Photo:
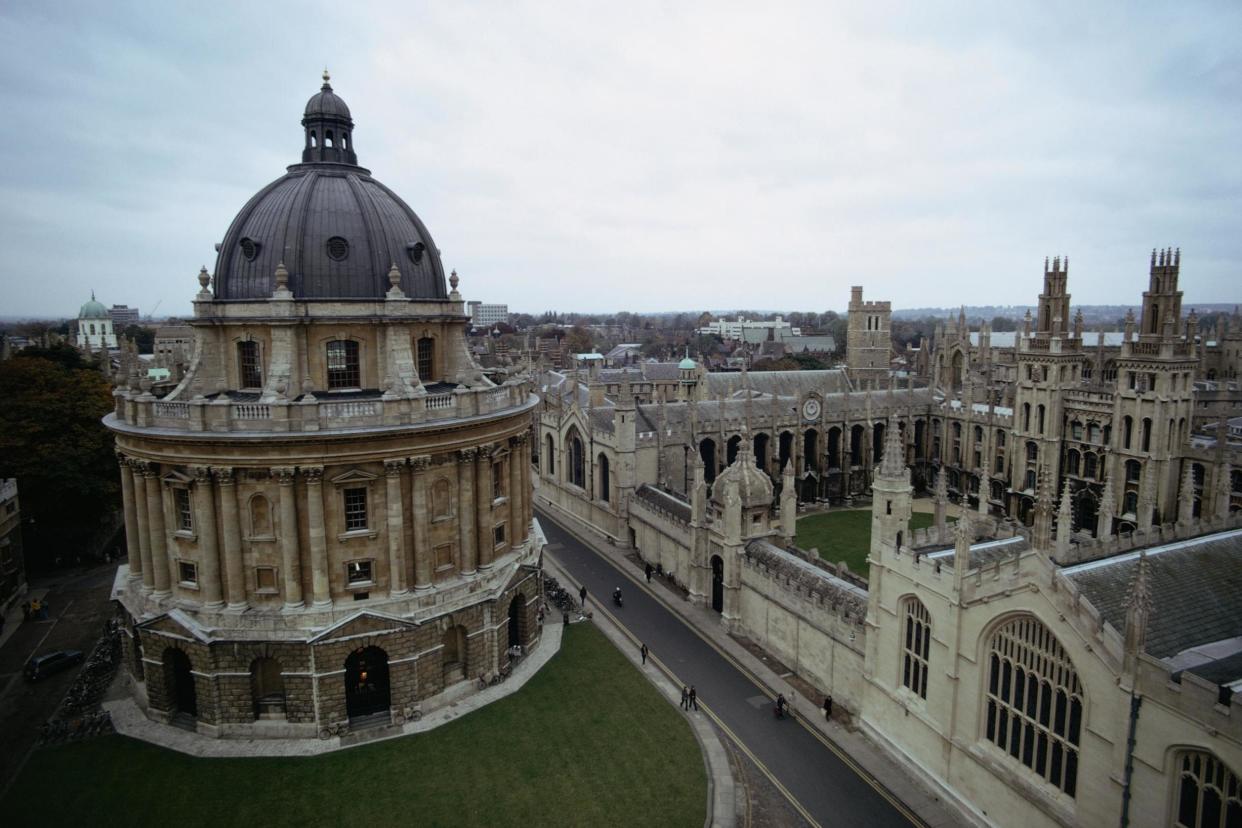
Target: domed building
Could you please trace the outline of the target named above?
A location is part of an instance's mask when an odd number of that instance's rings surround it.
[[[74,344],[78,349],[96,351],[101,349],[112,349],[117,347],[117,340],[113,325],[113,321],[106,307],[97,301],[92,290],[91,299],[82,305],[79,312],[74,333]]]
[[[127,658],[136,699],[152,718],[193,725],[201,734],[232,737],[332,736],[366,724],[401,722],[474,690],[480,675],[496,673],[537,645],[541,544],[532,520],[527,432],[536,398],[516,379],[497,386],[485,377],[465,346],[466,316],[455,273],[447,282],[439,250],[414,210],[357,163],[351,113],[324,75],[323,87],[305,106],[303,158],[244,205],[219,243],[214,275],[201,271],[193,318],[194,350],[183,381],[161,399],[132,370],[115,391],[116,409],[104,421],[115,434],[122,480],[129,560],[114,584],[130,638]]]

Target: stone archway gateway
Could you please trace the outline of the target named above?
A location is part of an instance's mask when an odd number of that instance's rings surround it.
[[[526,599],[524,595],[518,594],[511,600],[508,611],[508,646],[511,648],[515,646],[525,646],[524,633],[524,619],[526,604]]]
[[[712,609],[718,613],[723,611],[724,583],[724,568],[723,559],[718,555],[713,555],[711,559],[712,581]]]
[[[372,646],[355,650],[347,659],[345,665],[345,691],[347,716],[352,720],[388,713],[390,708],[390,688],[388,658],[386,651]]]
[[[196,689],[190,661],[188,657],[182,650],[175,648],[165,650],[163,658],[166,682],[173,713],[197,717],[197,706]]]

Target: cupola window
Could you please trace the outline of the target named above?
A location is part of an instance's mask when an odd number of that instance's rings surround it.
[[[360,368],[358,343],[350,340],[328,342],[327,347],[327,376],[329,389],[347,389],[360,387]]]
[[[425,250],[425,245],[421,242],[411,244],[407,245],[407,253],[412,263],[419,264]]]
[[[343,261],[349,256],[349,243],[343,237],[335,236],[328,239],[326,245],[326,251],[328,256],[335,261]]]
[[[253,240],[248,237],[245,237],[240,240],[239,244],[243,255],[247,261],[254,261],[259,253],[261,247],[260,243]]]

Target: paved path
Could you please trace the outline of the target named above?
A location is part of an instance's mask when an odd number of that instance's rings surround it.
[[[561,527],[546,513],[538,514],[548,541],[547,552],[588,590],[588,608],[599,600],[686,684],[693,684],[704,707],[714,715],[731,736],[775,777],[810,820],[821,825],[908,826],[918,824],[867,779],[859,775],[815,735],[791,720],[775,720],[770,699],[745,673],[662,604],[623,575],[615,566]],[[610,595],[618,585],[624,590],[625,606],[619,610],[612,607]]]

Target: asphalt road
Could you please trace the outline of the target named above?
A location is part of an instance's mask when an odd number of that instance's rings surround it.
[[[805,728],[789,719],[775,720],[770,699],[736,666],[655,599],[622,575],[613,565],[570,534],[544,512],[537,514],[549,543],[548,553],[588,590],[588,607],[598,600],[685,683],[695,685],[699,697],[749,751],[770,771],[814,820],[823,826],[911,826],[911,822],[868,781],[859,775]],[[620,585],[625,598],[623,609],[612,606],[611,592]]]

